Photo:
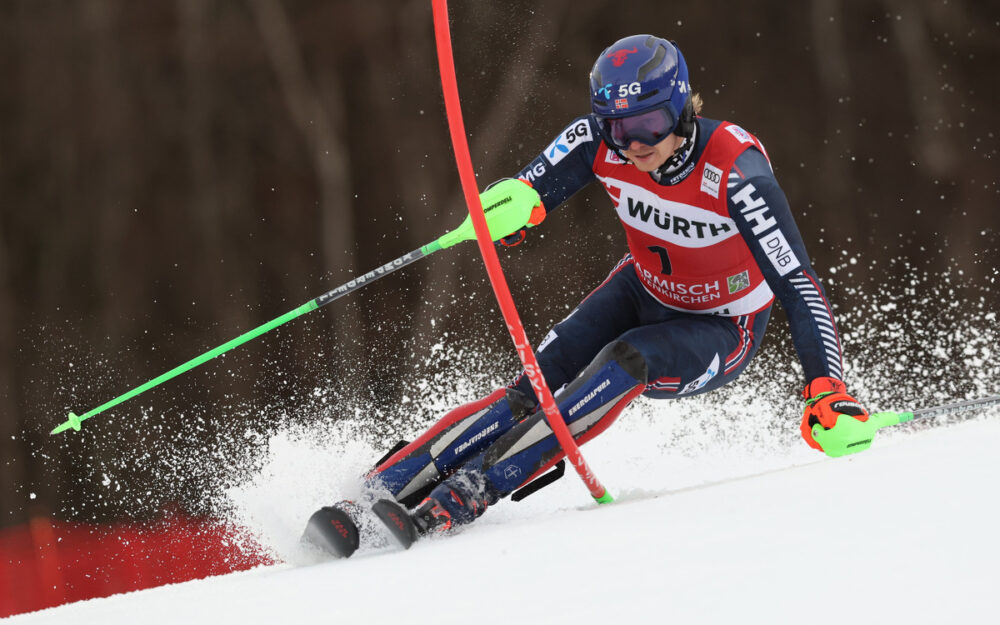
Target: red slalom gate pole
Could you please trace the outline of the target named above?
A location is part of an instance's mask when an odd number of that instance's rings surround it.
[[[446,0],[432,0],[436,45],[448,123],[463,191],[484,263],[507,326],[531,384],[540,402],[544,414],[567,458],[574,467],[594,498],[601,504],[614,500],[588,466],[561,415],[551,392],[545,381],[528,340],[501,267],[488,227],[480,199],[465,133],[454,66]]]

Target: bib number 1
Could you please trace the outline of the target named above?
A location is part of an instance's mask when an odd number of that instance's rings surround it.
[[[648,249],[659,256],[662,266],[661,273],[665,275],[670,275],[672,271],[670,260],[666,249],[661,246],[650,246]]]

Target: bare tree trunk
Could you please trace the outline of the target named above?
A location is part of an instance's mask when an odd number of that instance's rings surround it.
[[[496,97],[483,119],[464,119],[473,136],[470,147],[475,169],[478,173],[496,172],[499,161],[515,135],[508,130],[528,121],[531,111],[519,105],[538,84],[540,72],[552,50],[544,45],[527,46],[515,67],[511,66],[495,89]],[[477,255],[452,256],[458,260],[453,260],[450,270],[428,273],[422,285],[422,294],[418,299],[418,307],[412,316],[414,320],[412,330],[414,336],[432,336],[439,324],[441,312],[450,308],[453,296],[464,289],[463,281],[472,275],[471,282],[487,279]],[[455,182],[455,192],[444,205],[430,208],[439,212],[450,207],[462,207],[461,212],[465,211],[464,198],[458,185],[458,174],[453,160],[449,160],[448,165],[452,172],[451,177]],[[538,20],[529,22],[528,30],[523,36],[524,41],[543,41],[550,24]],[[548,3],[546,11],[552,21],[558,23],[568,14],[571,3],[561,0]],[[407,360],[406,371],[412,370],[418,361],[426,357],[426,353],[414,349]],[[525,162],[535,154],[530,150],[524,154]],[[480,182],[481,189],[492,181],[488,179]],[[496,308],[496,303],[492,300],[487,304]],[[442,145],[449,140],[442,136]],[[458,79],[460,87],[463,79],[460,75]],[[505,172],[509,177],[517,172]],[[405,164],[400,163],[396,168],[403,168]],[[553,135],[560,129],[552,128]]]
[[[71,118],[80,95],[78,83],[83,64],[79,59],[66,63],[63,58],[70,56],[66,39],[39,46],[37,35],[25,32],[25,28],[40,16],[44,24],[56,21],[51,13],[46,15],[44,9],[36,10],[33,5],[21,5],[26,20],[19,40],[22,80],[22,87],[17,92],[21,102],[19,107],[27,121],[16,129],[23,153],[47,154],[51,169],[47,182],[48,188],[37,196],[55,211],[42,219],[46,234],[44,251],[45,259],[34,279],[40,287],[39,306],[49,310],[63,301],[66,293],[77,291],[71,287],[72,259],[81,239],[90,231],[91,214],[81,208],[77,195],[80,189],[81,172],[80,155],[85,141]],[[38,133],[38,127],[47,124],[54,124],[62,132],[55,136]],[[81,18],[82,4],[62,11],[75,21]],[[81,44],[71,38],[68,43]]]
[[[338,129],[343,123],[343,104],[337,99],[329,100],[325,109],[317,89],[309,79],[289,16],[278,0],[249,0],[258,29],[264,42],[268,57],[279,81],[286,104],[293,121],[310,151],[320,191],[319,229],[322,239],[323,263],[328,269],[337,263],[355,244],[355,226],[351,209],[348,174],[349,162],[342,156],[347,152],[338,136]],[[362,322],[355,306],[340,307],[336,322],[337,350],[344,365],[337,374],[351,388],[364,383],[359,378],[364,345],[361,339]],[[348,255],[345,269],[350,276],[357,275],[357,264],[353,255]],[[332,93],[343,93],[334,82]]]
[[[212,130],[214,97],[212,74],[215,68],[208,45],[211,39],[210,4],[202,0],[178,0],[180,47],[184,66],[183,91],[186,97],[183,118],[191,188],[187,195],[192,199],[182,208],[197,227],[191,229],[190,236],[198,242],[197,248],[204,252],[202,263],[197,269],[203,283],[211,286],[202,292],[209,300],[209,312],[223,320],[228,335],[257,325],[257,320],[251,319],[246,300],[237,301],[230,297],[232,285],[240,284],[253,290],[256,281],[240,279],[240,268],[244,255],[227,232],[227,217],[220,180],[223,172],[213,151]],[[230,381],[227,387],[214,386],[213,393],[217,397],[233,391],[244,394],[232,386],[246,387],[247,383],[238,378]],[[238,175],[247,179],[247,172],[241,170]],[[254,293],[243,295],[253,301]]]
[[[940,72],[940,62],[935,58],[927,32],[927,19],[922,4],[901,0],[885,0],[886,9],[896,16],[891,22],[905,66],[910,104],[918,125],[916,136],[918,147],[917,160],[935,177],[954,175],[958,159],[952,132],[948,132],[948,120],[950,116],[946,106],[947,91]]]
[[[116,293],[118,285],[133,283],[135,263],[120,263],[121,244],[127,235],[125,213],[133,208],[129,189],[135,179],[135,172],[142,164],[135,161],[139,155],[131,152],[130,103],[121,65],[122,54],[117,42],[116,32],[120,28],[119,15],[120,7],[115,0],[94,0],[83,5],[83,18],[94,59],[88,68],[94,99],[94,116],[90,121],[99,129],[107,147],[96,161],[89,164],[91,177],[96,178],[97,204],[97,218],[96,239],[92,248],[97,272],[97,299],[100,303],[101,334],[109,338],[112,348],[121,344],[121,332],[115,330],[116,308],[120,313],[125,301],[111,302],[112,293],[129,300],[131,294],[127,291]],[[119,158],[124,154],[130,154],[131,158]],[[117,165],[124,160],[128,166]]]
[[[184,62],[184,93],[186,97],[185,123],[184,128],[191,178],[194,187],[191,193],[193,200],[186,208],[200,226],[191,234],[203,238],[206,245],[215,245],[219,243],[220,224],[217,216],[219,211],[217,183],[218,173],[210,142],[210,108],[209,95],[211,88],[207,59],[211,58],[206,48],[207,38],[207,15],[208,4],[202,0],[178,0],[178,11],[180,18],[181,51]]]
[[[851,26],[844,23],[844,13],[840,0],[813,0],[811,22],[815,53],[816,70],[824,92],[817,102],[840,102],[836,107],[826,107],[826,128],[818,128],[827,138],[824,144],[820,170],[821,184],[829,208],[833,209],[820,214],[830,215],[826,225],[835,228],[842,238],[857,236],[856,220],[842,218],[853,210],[850,183],[852,175],[847,155],[855,144],[853,136],[857,122],[850,99],[852,84],[844,29]]]
[[[4,238],[5,234],[0,228],[0,458],[4,459],[0,473],[0,512],[4,513],[0,526],[25,520],[26,512],[15,505],[18,497],[17,484],[24,484],[26,463],[28,459],[24,453],[25,445],[18,437],[21,418],[14,396],[16,382],[14,378],[14,363],[18,362],[14,328],[16,321],[11,279],[9,274],[10,260]]]

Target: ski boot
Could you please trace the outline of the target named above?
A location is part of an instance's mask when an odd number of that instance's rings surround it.
[[[409,549],[419,537],[436,532],[446,532],[452,529],[452,519],[450,513],[435,499],[428,497],[411,513],[406,511],[400,504],[393,500],[383,499],[373,505],[372,510],[405,549]]]

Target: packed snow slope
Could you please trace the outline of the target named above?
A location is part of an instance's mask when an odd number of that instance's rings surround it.
[[[622,440],[643,433],[645,426],[626,428],[606,445],[588,444],[588,459],[619,499],[612,505],[596,506],[573,475],[520,503],[504,502],[459,535],[417,543],[410,551],[368,550],[347,561],[317,561],[305,553],[285,553],[287,564],[65,606],[12,618],[12,625],[47,623],[101,624],[256,623],[530,624],[535,623],[996,623],[995,590],[1000,577],[1000,507],[996,486],[1000,471],[1000,419],[995,411],[972,421],[928,428],[902,426],[878,439],[871,450],[843,459],[828,459],[803,448],[778,461],[739,457],[696,458],[674,468],[688,486],[659,489],[671,476],[651,472],[646,483],[623,482]],[[701,484],[690,475],[729,475]],[[302,529],[289,521],[288,537]]]

